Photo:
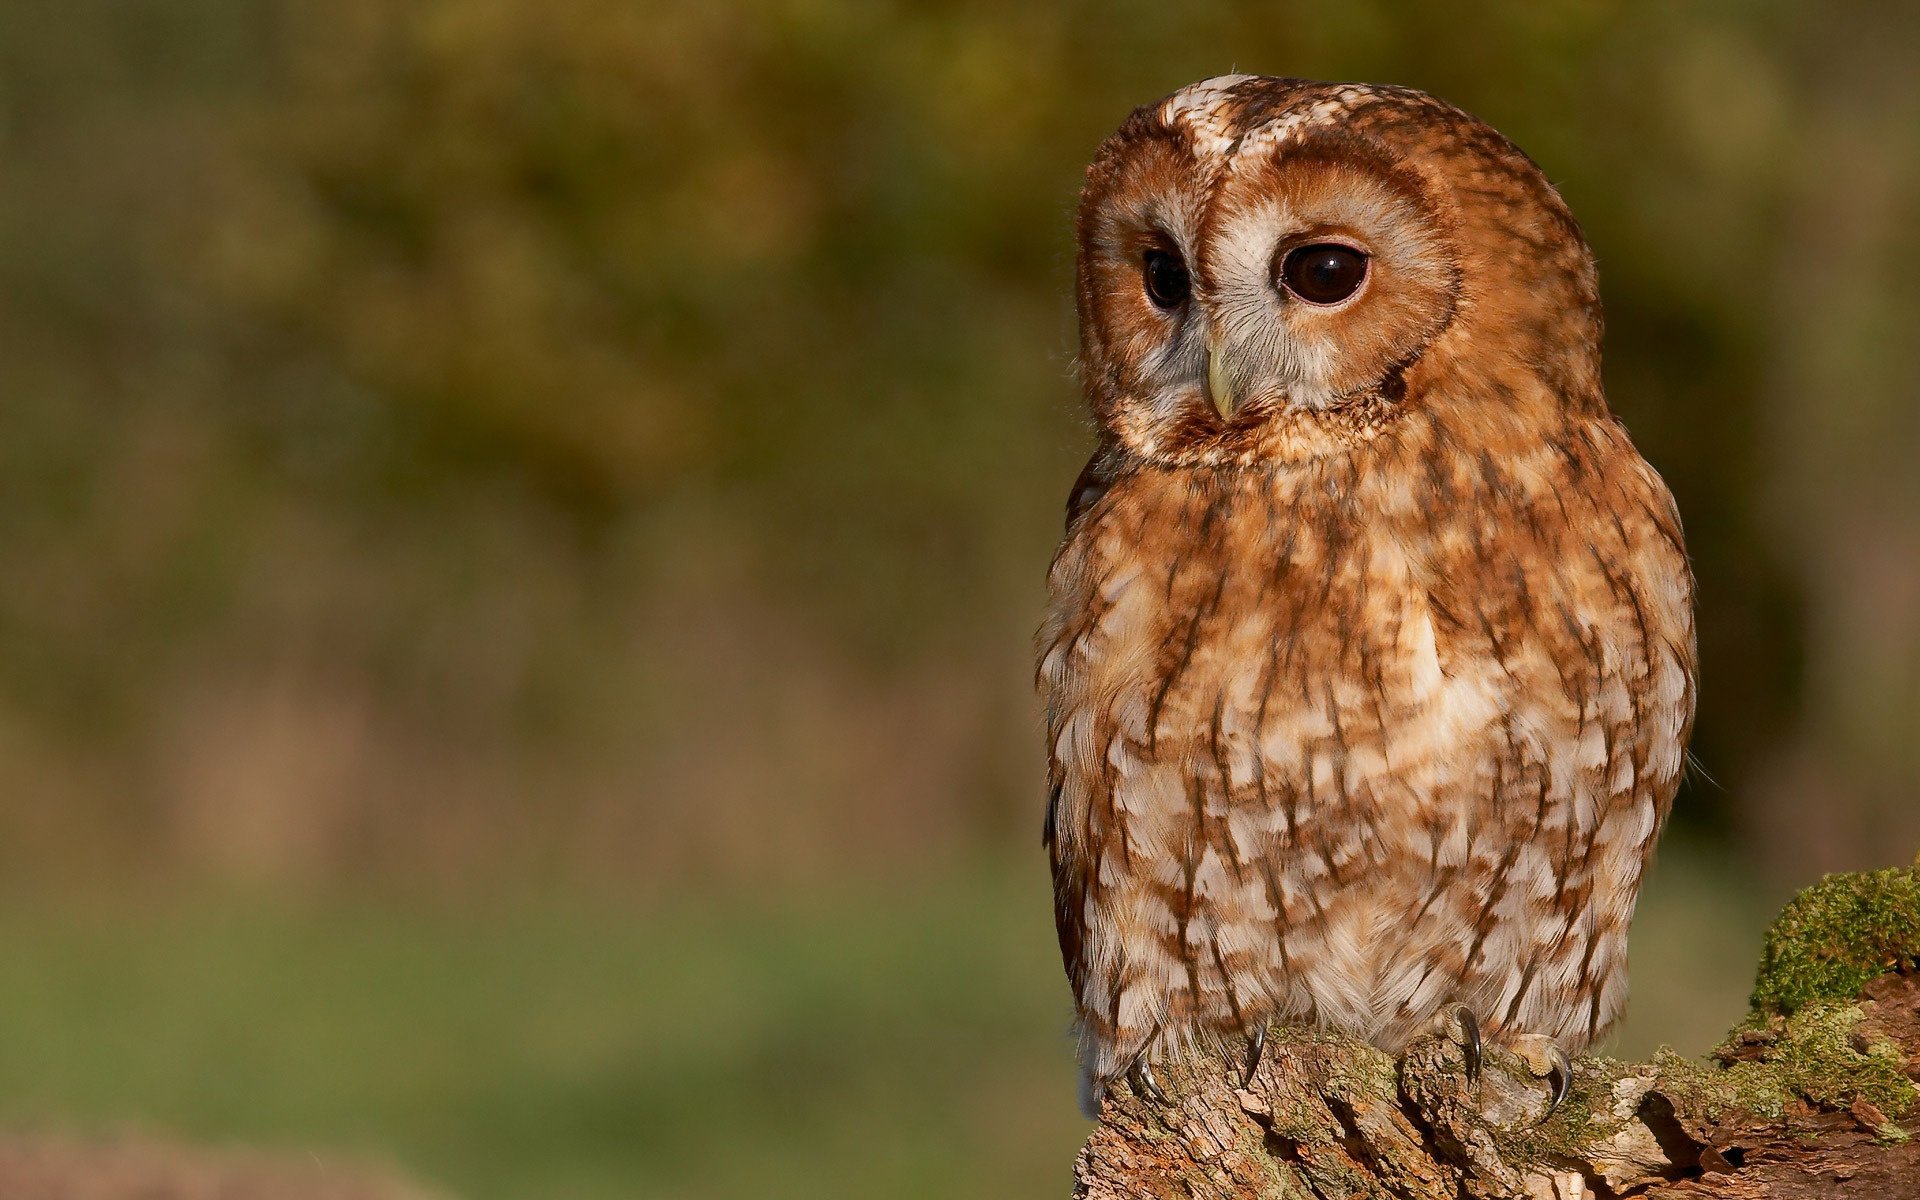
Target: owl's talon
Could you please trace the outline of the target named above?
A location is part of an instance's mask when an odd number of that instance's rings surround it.
[[[1550,1052],[1551,1062],[1547,1078],[1549,1083],[1550,1095],[1548,1106],[1539,1119],[1539,1123],[1544,1123],[1568,1096],[1572,1081],[1572,1066],[1566,1055],[1556,1045]]]
[[[1136,1095],[1163,1106],[1170,1102],[1158,1083],[1150,1065],[1144,1057],[1135,1060],[1127,1075],[1129,1083]]]
[[[1521,1035],[1512,1039],[1511,1048],[1535,1077],[1546,1081],[1549,1089],[1548,1105],[1535,1123],[1544,1123],[1565,1100],[1570,1092],[1573,1074],[1571,1063],[1567,1056],[1554,1041],[1542,1035]]]
[[[1478,1083],[1483,1061],[1483,1047],[1478,1019],[1470,1008],[1464,1005],[1457,1005],[1452,1011],[1453,1020],[1459,1029],[1455,1038],[1462,1050],[1466,1078],[1469,1084]]]
[[[1249,1034],[1249,1042],[1241,1077],[1241,1088],[1251,1087],[1262,1058],[1267,1037],[1267,1028],[1265,1024],[1261,1024]]]

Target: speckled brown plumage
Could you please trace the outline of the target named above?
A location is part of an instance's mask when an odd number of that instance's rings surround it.
[[[1640,880],[1678,782],[1695,699],[1692,586],[1673,500],[1605,406],[1599,378],[1600,309],[1592,258],[1568,210],[1532,162],[1482,122],[1409,90],[1225,76],[1138,110],[1100,149],[1089,171],[1078,223],[1082,374],[1101,444],[1071,491],[1067,536],[1053,564],[1039,675],[1048,710],[1051,792],[1046,823],[1062,952],[1074,991],[1090,1098],[1132,1065],[1283,1018],[1350,1028],[1392,1049],[1447,1005],[1467,1004],[1492,1038],[1537,1033],[1579,1050],[1613,1025],[1625,1001],[1625,940]],[[1288,249],[1328,240],[1367,254],[1366,282],[1342,304],[1308,304],[1275,281]],[[1157,248],[1187,265],[1192,296],[1168,308],[1142,290],[1142,255]]]

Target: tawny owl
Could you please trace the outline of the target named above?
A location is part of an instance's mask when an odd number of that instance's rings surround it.
[[[1155,1094],[1151,1065],[1202,1040],[1247,1038],[1256,1058],[1269,1020],[1319,1022],[1395,1050],[1437,1017],[1457,1011],[1494,1038],[1578,1051],[1615,1023],[1626,999],[1625,944],[1637,891],[1678,782],[1696,694],[1692,584],[1673,498],[1604,404],[1599,365],[1601,317],[1593,259],[1567,207],[1533,162],[1483,122],[1409,89],[1226,75],[1134,112],[1090,165],[1077,221],[1081,373],[1100,443],[1070,495],[1066,538],[1053,563],[1038,674],[1047,705],[1051,789],[1046,821],[1061,947],[1074,992],[1089,1103],[1120,1076]]]

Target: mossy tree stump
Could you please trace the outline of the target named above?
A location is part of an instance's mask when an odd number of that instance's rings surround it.
[[[1633,1196],[1656,1200],[1797,1200],[1815,1197],[1920,1197],[1920,1110],[1920,868],[1831,876],[1793,898],[1769,933],[1749,1014],[1706,1063],[1663,1051],[1646,1063],[1580,1058],[1569,1099],[1542,1121],[1548,1093],[1520,1064],[1491,1049],[1477,1085],[1467,1084],[1460,1047],[1439,1036],[1419,1040],[1398,1060],[1349,1037],[1297,1029],[1273,1029],[1262,1067],[1248,1087],[1238,1087],[1233,1052],[1167,1069],[1161,1078],[1171,1102],[1159,1106],[1118,1088],[1076,1163],[1076,1197],[1093,1200],[1177,1197],[1187,1200],[1342,1200],[1385,1196],[1403,1200],[1490,1200]]]

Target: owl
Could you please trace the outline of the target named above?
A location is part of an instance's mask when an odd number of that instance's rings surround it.
[[[1235,75],[1206,80],[1134,112],[1093,158],[1076,218],[1080,372],[1099,443],[1072,490],[1038,650],[1051,771],[1045,826],[1061,951],[1073,991],[1088,1105],[1121,1079],[1159,1098],[1153,1065],[1209,1043],[1247,1047],[1250,1074],[1271,1021],[1317,1023],[1395,1050],[1440,1020],[1518,1050],[1565,1089],[1565,1060],[1613,1026],[1626,1002],[1626,938],[1639,887],[1680,778],[1696,695],[1693,587],[1674,501],[1603,399],[1595,262],[1568,208],[1535,164],[1500,134],[1461,110],[1414,90]]]

